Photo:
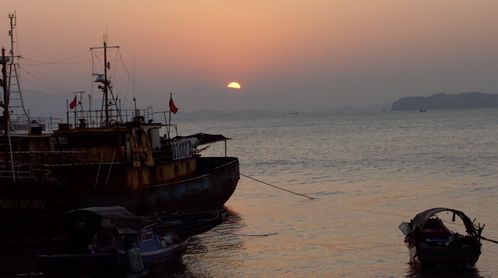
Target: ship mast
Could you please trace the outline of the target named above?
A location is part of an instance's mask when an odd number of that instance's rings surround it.
[[[7,137],[9,133],[9,99],[8,86],[6,70],[6,66],[8,58],[5,55],[5,50],[3,47],[1,50],[1,56],[2,70],[1,68],[2,74],[2,78],[0,81],[1,84],[3,89],[3,101],[1,105],[3,109],[3,121],[4,135]]]
[[[9,38],[10,36],[10,51],[9,72],[7,80],[7,85],[9,93],[9,104],[8,109],[10,109],[10,116],[16,118],[16,122],[23,118],[27,121],[29,127],[29,116],[24,106],[17,69],[19,63],[15,61],[22,57],[15,54],[15,29],[17,22],[15,13],[8,15],[10,23]]]
[[[109,93],[111,96],[111,98],[119,114],[119,108],[114,97],[112,93],[112,86],[110,86],[110,81],[108,78],[108,71],[110,68],[110,64],[107,60],[107,48],[119,48],[119,46],[108,46],[105,38],[104,37],[103,47],[93,47],[89,50],[99,49],[103,49],[104,55],[104,70],[103,79],[101,78],[101,74],[93,74],[98,76],[95,82],[98,82],[104,84],[97,87],[102,90],[103,94],[103,100],[105,115],[105,125],[109,125],[110,121],[109,108],[110,103],[109,100]]]
[[[5,54],[5,50],[3,47],[1,50],[1,56],[2,70],[1,68],[2,75],[2,79],[0,79],[0,84],[3,89],[3,103],[0,103],[3,108],[3,121],[4,133],[6,140],[4,141],[8,142],[5,149],[5,154],[4,161],[6,162],[9,155],[10,161],[10,168],[12,171],[12,176],[14,183],[15,181],[14,161],[13,157],[11,140],[10,135],[10,124],[9,101],[9,90],[7,80],[7,71],[6,69],[9,58]],[[9,167],[8,163],[5,163],[5,169],[8,169]]]
[[[104,94],[105,106],[106,124],[109,124],[109,109],[108,96],[109,82],[107,72],[109,66],[110,68],[110,64],[108,64],[107,59],[107,43],[105,39],[103,43],[104,55],[104,81],[105,79],[104,83],[105,85],[103,90]]]

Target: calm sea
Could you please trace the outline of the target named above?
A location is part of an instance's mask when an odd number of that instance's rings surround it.
[[[498,240],[498,110],[457,110],[459,111],[393,112],[362,114],[282,114],[243,116],[236,113],[200,119],[178,120],[179,132],[183,135],[196,132],[221,133],[233,139],[228,142],[228,155],[239,157],[241,174],[317,198],[311,200],[279,190],[241,176],[237,190],[226,206],[230,213],[226,222],[211,231],[194,238],[183,259],[183,265],[171,275],[178,277],[498,277],[498,244],[483,242],[482,255],[475,268],[465,271],[436,270],[425,272],[409,264],[408,252],[398,227],[400,222],[409,220],[420,211],[430,208],[443,206],[462,210],[478,222],[487,224],[482,235]],[[205,154],[224,154],[223,144],[219,143],[205,150]],[[452,229],[461,230],[456,222]]]
[[[487,224],[482,235],[492,239],[498,239],[498,110],[457,110],[459,111],[392,112],[361,114],[305,114],[301,113],[243,114],[234,113],[216,116],[182,118],[181,114],[175,117],[181,136],[199,132],[223,134],[233,139],[228,142],[228,155],[239,157],[241,174],[316,198],[312,200],[279,190],[243,176],[235,193],[226,205],[229,213],[226,221],[214,229],[192,239],[180,265],[152,274],[154,278],[177,277],[409,277],[498,277],[498,244],[483,242],[482,254],[474,269],[462,270],[422,270],[416,265],[411,265],[398,225],[402,221],[408,221],[421,211],[435,207],[447,207],[462,210],[478,222]],[[204,150],[203,155],[224,155],[224,143],[217,143]],[[450,228],[464,234],[463,227],[456,221]],[[15,263],[23,264],[22,258]],[[0,267],[6,267],[5,260]]]

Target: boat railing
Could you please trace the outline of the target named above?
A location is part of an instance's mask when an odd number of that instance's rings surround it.
[[[50,117],[30,117],[29,119],[25,118],[18,117],[11,119],[11,127],[12,133],[29,134],[40,134],[44,132],[50,133],[58,128],[58,125],[63,122],[62,118]],[[0,123],[0,127],[3,129],[2,123]]]
[[[149,107],[145,109],[109,109],[107,117],[105,111],[101,110],[79,110],[71,111],[67,113],[67,122],[77,127],[87,127],[92,128],[115,125],[121,123],[131,122],[140,119],[144,122],[154,122],[154,114],[152,108],[153,107]]]

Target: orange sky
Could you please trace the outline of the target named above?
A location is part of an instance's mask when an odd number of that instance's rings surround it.
[[[411,1],[388,0],[292,1],[212,1],[50,0],[42,1],[2,0],[4,14],[0,18],[0,45],[8,46],[8,12],[16,10],[18,20],[18,51],[27,58],[52,61],[82,53],[92,46],[98,46],[107,29],[110,44],[120,45],[120,50],[130,71],[135,60],[136,81],[155,103],[167,104],[167,92],[173,91],[186,111],[207,108],[219,109],[224,108],[298,109],[313,110],[391,102],[399,97],[409,95],[427,95],[443,91],[453,93],[468,91],[498,92],[498,29],[498,1],[431,0]],[[33,77],[44,80],[46,87],[41,90],[39,84],[25,80],[22,87],[60,94],[76,90],[89,90],[91,67],[89,62],[77,64],[41,66],[27,65],[23,68]],[[240,81],[244,90],[235,96],[225,89],[227,82]],[[119,77],[126,76],[121,66]]]

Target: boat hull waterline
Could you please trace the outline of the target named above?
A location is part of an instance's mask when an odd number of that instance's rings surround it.
[[[223,207],[235,190],[239,179],[239,162],[237,158],[231,157],[218,157],[214,158],[199,158],[199,161],[203,161],[212,167],[208,171],[187,179],[165,184],[154,185],[140,191],[117,192],[105,194],[77,194],[66,189],[71,187],[57,184],[42,184],[33,182],[4,184],[0,187],[0,217],[15,232],[20,232],[19,228],[35,227],[40,228],[54,228],[58,225],[53,221],[57,219],[62,220],[65,212],[74,209],[97,206],[123,206],[138,215],[152,215],[158,213],[173,213],[216,209]],[[45,225],[52,222],[54,225]]]

